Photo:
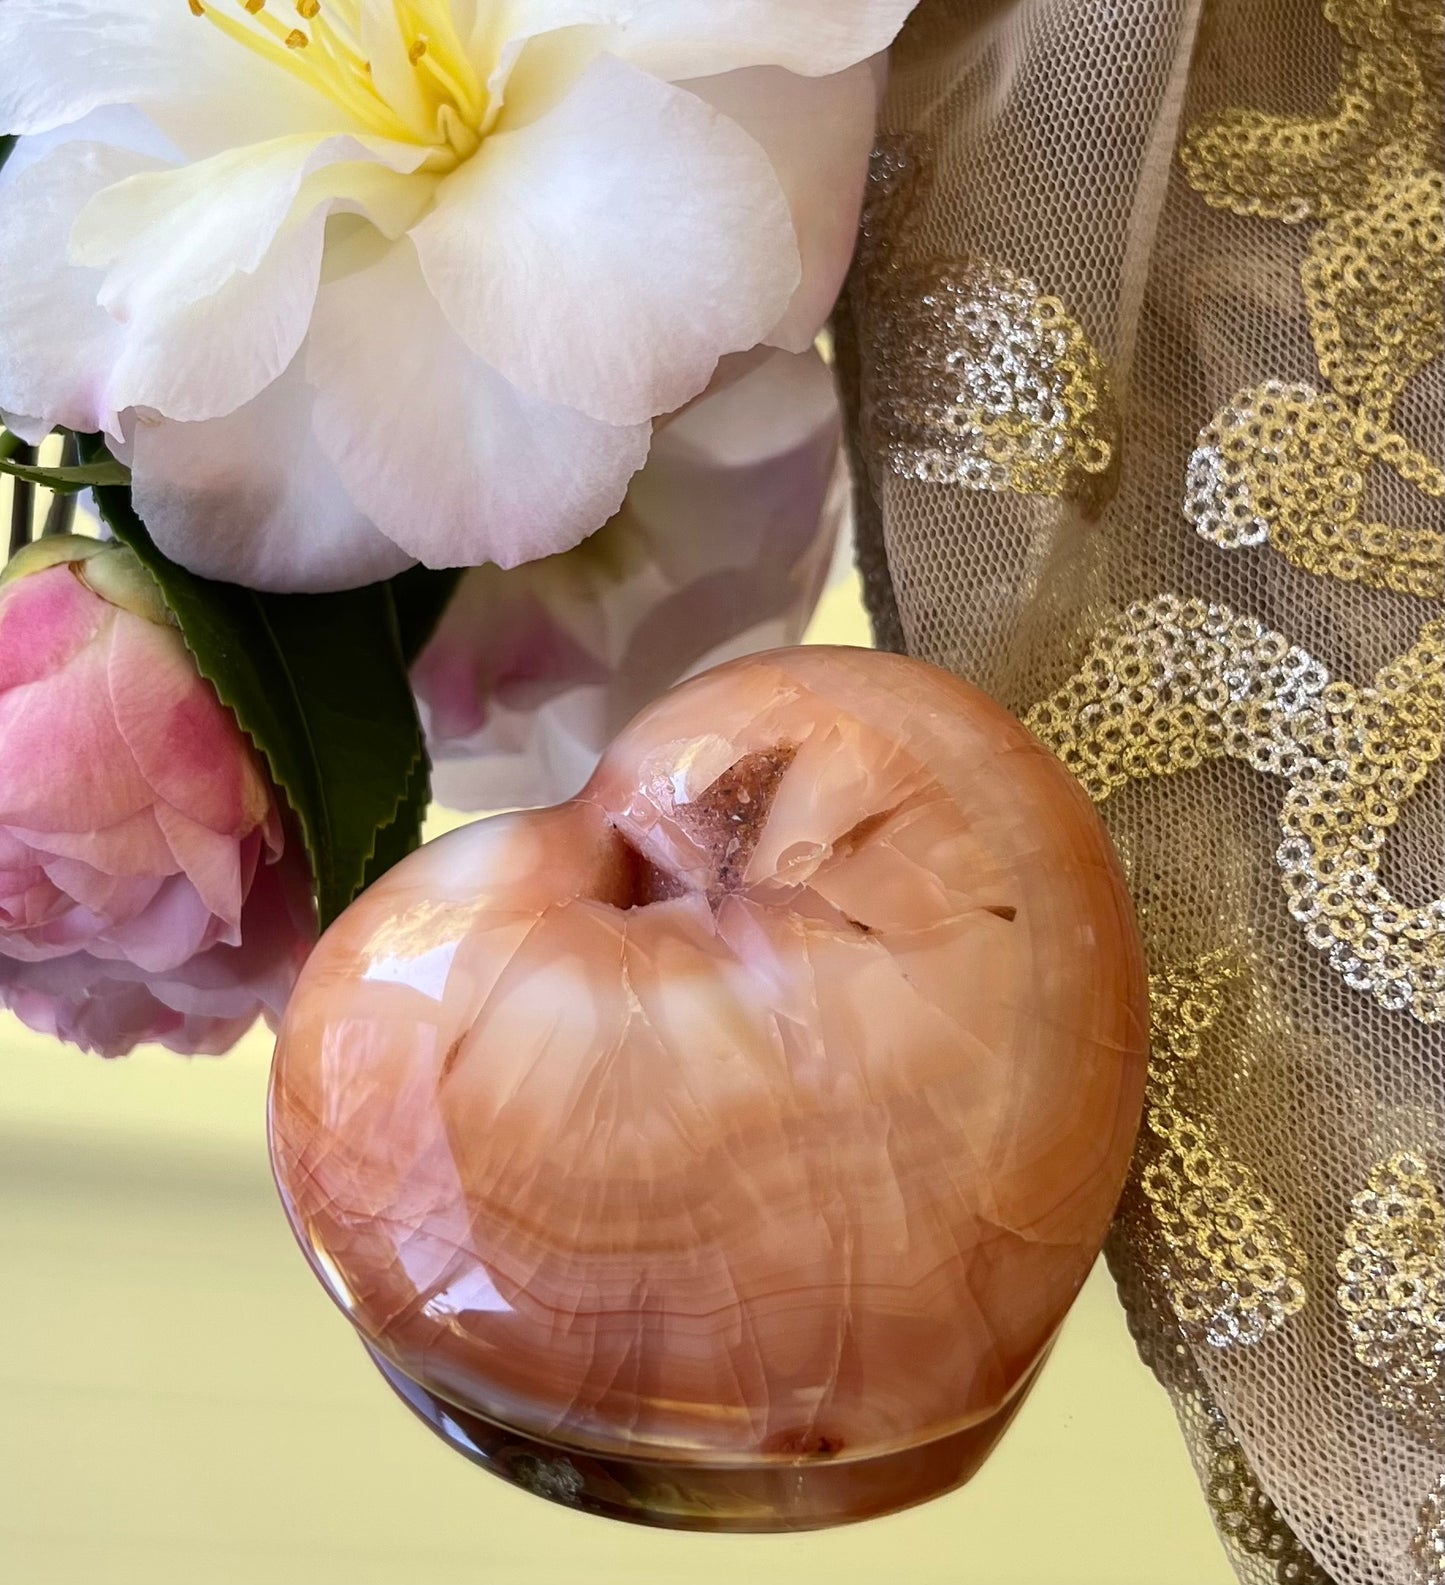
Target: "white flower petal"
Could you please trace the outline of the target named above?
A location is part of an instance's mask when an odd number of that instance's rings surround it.
[[[833,373],[814,350],[796,354],[774,349],[766,352],[736,379],[718,383],[684,412],[657,429],[649,464],[649,476],[670,470],[675,463],[688,463],[723,470],[748,469],[773,461],[812,443],[821,434],[836,436],[839,428],[839,403]]]
[[[591,28],[605,32],[609,48],[617,25],[624,20],[631,7],[628,0],[493,0],[479,8],[473,6],[474,20],[470,30],[470,53],[473,60],[493,67],[489,88],[505,81],[506,69],[527,41],[567,29]],[[451,6],[461,36],[468,36],[461,3]],[[495,75],[495,69],[501,66],[501,76]]]
[[[815,351],[796,354],[776,351],[746,375],[710,394],[658,432],[647,468],[632,482],[627,509],[648,555],[678,586],[698,579],[703,572],[767,564],[770,568],[799,553],[816,532],[819,508],[833,469],[840,428],[839,406],[833,375]]]
[[[635,423],[679,406],[705,386],[721,354],[756,345],[783,317],[801,277],[790,214],[771,163],[756,142],[696,98],[604,55],[555,108],[520,130],[497,132],[440,187],[437,206],[412,232],[429,284],[466,345],[523,390],[613,423]]]
[[[303,357],[255,399],[228,416],[200,423],[137,424],[130,448],[136,507],[161,549],[197,573],[258,588],[291,591],[349,587],[391,576],[413,560],[379,532],[351,501],[312,433],[313,394],[302,376]]]
[[[172,143],[132,107],[106,106],[91,112],[73,125],[19,138],[0,172],[0,240],[0,273],[7,297],[0,304],[0,420],[24,440],[36,444],[59,422],[86,429],[98,429],[110,414],[101,396],[100,367],[120,350],[115,324],[97,305],[101,274],[56,266],[65,256],[75,216],[99,189],[144,169],[173,164],[181,157]],[[17,198],[22,208],[11,210],[11,192],[23,173],[68,143],[71,151],[53,168],[50,188],[28,185]],[[6,387],[46,402],[43,417],[5,410]],[[145,156],[139,160],[115,159],[118,150]],[[106,149],[86,151],[85,144],[107,145]]]
[[[320,273],[325,219],[318,213],[284,234],[253,272],[235,275],[217,291],[200,301],[148,301],[145,312],[129,322],[121,351],[109,374],[108,398],[115,413],[139,407],[171,419],[196,422],[229,414],[263,391],[287,367],[305,337]]]
[[[327,284],[318,297],[306,359],[308,377],[316,389],[316,433],[355,501],[385,534],[430,566],[453,566],[492,561],[506,567],[570,547],[597,528],[619,505],[630,477],[647,456],[649,425],[611,426],[517,391],[494,369],[475,357],[451,329],[425,284],[412,246],[401,240],[370,267]]]
[[[319,278],[326,217],[336,206],[364,212],[374,204],[389,215],[401,201],[398,225],[408,222],[429,194],[430,181],[396,172],[421,154],[389,145],[365,146],[349,137],[322,140],[294,137],[238,150],[177,169],[145,172],[101,191],[84,207],[71,232],[70,257],[74,267],[106,271],[98,301],[125,329],[122,350],[109,374],[107,396],[114,412],[139,406],[182,421],[201,421],[233,411],[275,379],[291,360],[305,335]]]
[[[742,126],[768,153],[790,206],[804,274],[788,309],[767,338],[772,344],[800,353],[808,348],[833,309],[854,250],[870,152],[874,141],[879,82],[872,62],[865,62],[830,77],[804,77],[776,68],[762,67],[682,84]]]
[[[847,499],[834,474],[841,419],[830,373],[812,351],[798,356],[777,352],[726,388],[705,397],[659,433],[647,465],[633,480],[624,507],[599,533],[569,553],[508,571],[483,566],[467,572],[413,673],[434,760],[433,786],[440,800],[454,808],[485,809],[558,801],[578,791],[607,742],[637,709],[685,675],[749,651],[798,641],[820,590]]]
[[[131,152],[87,143],[69,143],[31,165],[6,186],[0,206],[0,412],[43,418],[45,430],[58,423],[86,433],[113,426],[114,414],[107,397],[106,376],[121,347],[124,332],[95,302],[102,279],[101,273],[66,266],[66,242],[75,217],[96,192],[135,173],[155,167],[155,161]]]
[[[51,434],[55,426],[50,420],[8,410],[0,405],[0,423],[20,440],[29,445],[38,446]]]
[[[70,236],[71,263],[108,271],[101,302],[119,319],[128,320],[147,310],[151,298],[170,297],[192,302],[216,291],[237,274],[255,271],[282,227],[359,184],[387,183],[390,176],[407,173],[421,163],[425,151],[377,141],[367,144],[350,137],[317,139],[294,136],[246,146],[181,167],[140,174],[99,193],[80,214]]]
[[[193,61],[195,22],[185,6],[162,0],[129,0],[124,5],[102,0],[6,0],[0,7],[0,57],[7,65],[0,83],[0,129],[21,133],[39,132],[74,121],[98,106],[136,101],[158,85],[164,76],[186,71]]]
[[[62,145],[72,141],[96,143],[149,156],[163,165],[176,165],[183,157],[182,152],[137,110],[129,106],[106,106],[91,112],[75,123],[62,128],[18,138],[0,173],[0,194],[24,171]]]
[[[573,87],[598,56],[611,51],[617,36],[618,5],[609,0],[515,0],[490,12],[477,47],[478,58],[490,64],[486,84],[490,107],[490,130],[514,130],[535,120],[555,106]]]
[[[231,150],[204,161],[133,176],[102,191],[82,210],[70,234],[69,261],[76,266],[107,271],[102,303],[125,322],[148,310],[151,298],[177,295],[186,303],[211,295],[237,273],[254,271],[291,212],[317,145],[312,140],[296,137]]]
[[[805,76],[835,75],[888,47],[917,0],[724,0],[638,0],[624,28],[618,52],[644,68],[670,80],[714,75],[754,66],[776,65]]]
[[[132,104],[149,114],[192,155],[210,153],[239,141],[258,141],[283,133],[349,130],[334,104],[243,49],[205,21],[192,15],[184,0],[4,0],[0,7],[0,131],[31,133],[64,126],[100,106]]]

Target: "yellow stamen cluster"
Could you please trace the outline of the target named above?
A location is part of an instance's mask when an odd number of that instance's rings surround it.
[[[448,0],[325,0],[295,0],[294,11],[304,27],[277,18],[267,7],[267,0],[235,0],[242,15],[233,14],[223,0],[186,0],[192,14],[209,21],[237,43],[331,100],[370,131],[383,137],[431,146],[427,168],[446,170],[476,150],[487,118],[488,96],[455,25]],[[378,88],[362,41],[368,20],[372,28],[394,27],[413,74],[421,111],[412,103],[398,107]],[[363,8],[370,6],[376,15],[363,19]]]

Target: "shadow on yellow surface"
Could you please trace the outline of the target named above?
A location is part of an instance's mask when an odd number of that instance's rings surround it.
[[[693,1536],[635,1529],[567,1512],[488,1478],[447,1451],[391,1396],[305,1267],[276,1204],[266,1164],[263,1108],[269,1037],[255,1031],[229,1059],[188,1062],[152,1050],[110,1065],[61,1048],[5,1019],[0,1025],[0,1395],[0,1579],[11,1585],[824,1585],[1227,1585],[1232,1576],[1212,1531],[1166,1398],[1136,1359],[1106,1272],[1096,1269],[1036,1389],[995,1457],[964,1492],[902,1515],[834,1532],[777,1538]],[[810,636],[829,643],[867,641],[855,587],[846,580],[831,590]]]

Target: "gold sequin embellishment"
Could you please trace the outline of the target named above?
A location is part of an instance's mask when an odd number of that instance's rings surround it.
[[[1329,1577],[1296,1537],[1247,1464],[1243,1451],[1220,1410],[1211,1403],[1205,1410],[1202,1438],[1208,1459],[1204,1480],[1206,1496],[1218,1527],[1226,1540],[1248,1557],[1270,1561],[1277,1585],[1330,1585]]]
[[[898,238],[907,235],[906,215],[925,178],[913,146],[886,139],[873,159],[860,258],[865,346],[861,423],[869,446],[897,476],[982,491],[1080,499],[1094,507],[1112,493],[1118,453],[1119,420],[1105,363],[1059,299],[996,262],[975,258],[906,260]]]
[[[1411,378],[1445,352],[1445,179],[1439,170],[1428,170],[1382,181],[1369,205],[1334,215],[1313,234],[1300,272],[1311,337],[1322,375],[1339,396],[1355,404],[1361,417],[1358,438],[1366,455],[1384,457],[1406,480],[1438,498],[1445,489],[1440,466],[1427,462],[1391,432],[1393,408]]]
[[[1201,1482],[1218,1529],[1232,1553],[1269,1562],[1276,1585],[1331,1585],[1328,1577],[1301,1543],[1261,1485],[1223,1411],[1217,1406],[1170,1307],[1161,1309],[1160,1272],[1148,1236],[1132,1225],[1140,1195],[1133,1175],[1106,1248],[1110,1267],[1116,1280],[1131,1335],[1142,1359],[1169,1392],[1190,1431],[1197,1458],[1202,1455]],[[1156,992],[1170,987],[1190,998],[1201,992],[1207,1001],[1210,981],[1220,982],[1232,973],[1227,955],[1213,952],[1176,975],[1155,977]],[[1241,1578],[1258,1578],[1257,1571],[1241,1567]],[[1147,1149],[1147,1135],[1141,1137],[1141,1150]]]
[[[1442,735],[1442,623],[1429,623],[1412,649],[1383,668],[1370,687],[1333,681],[1324,666],[1290,641],[1224,606],[1167,595],[1130,607],[1097,635],[1080,669],[1057,693],[1033,708],[1025,719],[1099,802],[1131,779],[1165,776],[1223,757],[1241,761],[1285,781],[1277,857],[1290,913],[1347,986],[1431,1025],[1445,1017],[1445,900],[1412,906],[1397,898],[1381,876],[1382,848],[1404,805],[1441,755]]]
[[[1305,1257],[1275,1205],[1252,1171],[1225,1148],[1212,1118],[1190,1106],[1181,1094],[1189,1065],[1198,1054],[1201,1038],[1218,1021],[1224,986],[1236,973],[1224,954],[1211,954],[1182,971],[1151,976],[1151,1053],[1143,1132],[1134,1171],[1152,1226],[1137,1228],[1146,1248],[1157,1239],[1163,1245],[1149,1265],[1160,1274],[1171,1307],[1187,1340],[1216,1346],[1255,1343],[1303,1307]],[[1132,1186],[1122,1213],[1138,1219]]]
[[[1269,542],[1290,561],[1309,571],[1428,598],[1445,592],[1445,537],[1437,527],[1400,527],[1360,519],[1369,470],[1381,461],[1430,499],[1445,495],[1445,473],[1394,429],[1394,408],[1409,379],[1445,352],[1445,186],[1438,171],[1381,185],[1376,203],[1335,216],[1313,235],[1301,274],[1310,331],[1321,372],[1334,390],[1323,394],[1310,385],[1270,381],[1238,393],[1201,433],[1189,467],[1185,512],[1199,533],[1227,549]]]
[[[1439,1162],[1408,1152],[1398,1152],[1374,1167],[1365,1189],[1354,1198],[1339,1260],[1337,1299],[1347,1318],[1356,1356],[1371,1374],[1383,1402],[1402,1416],[1421,1438],[1445,1448],[1445,1248],[1442,1244],[1445,1216],[1441,1195]]]
[[[1367,471],[1375,459],[1360,441],[1361,421],[1340,399],[1307,385],[1270,381],[1238,393],[1201,433],[1189,465],[1185,513],[1199,534],[1227,550],[1270,542],[1284,557],[1307,571],[1423,597],[1439,596],[1445,589],[1445,538],[1439,531],[1360,520]]]
[[[1437,0],[1330,0],[1324,11],[1344,42],[1340,84],[1325,115],[1311,120],[1233,109],[1192,130],[1180,155],[1190,185],[1212,206],[1293,222],[1319,219],[1299,271],[1313,353],[1328,391],[1273,380],[1238,392],[1201,433],[1189,469],[1185,513],[1200,534],[1229,550],[1268,542],[1294,564],[1310,572],[1426,598],[1445,593],[1445,540],[1431,511],[1428,522],[1413,527],[1363,519],[1362,504],[1370,469],[1382,462],[1430,500],[1445,496],[1445,470],[1398,431],[1394,410],[1410,379],[1445,352],[1445,184],[1440,173],[1442,12]]]
[[[1180,153],[1188,182],[1210,205],[1233,212],[1296,223],[1369,204],[1381,179],[1427,169],[1440,145],[1445,74],[1442,70],[1442,24],[1439,0],[1325,0],[1324,16],[1342,37],[1339,83],[1322,115],[1299,117],[1248,109],[1230,109],[1191,130]]]

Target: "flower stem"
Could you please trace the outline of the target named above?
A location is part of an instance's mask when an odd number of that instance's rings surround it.
[[[41,531],[41,537],[69,534],[72,530],[77,508],[77,494],[58,491],[53,493]],[[79,453],[78,442],[74,434],[67,432],[63,439],[59,467],[73,467],[79,463]]]
[[[10,522],[9,554],[13,555],[30,541],[34,494],[34,486],[28,481],[13,476]],[[33,464],[36,459],[36,452],[34,447],[21,443],[13,447],[11,454],[15,461],[25,464]]]

